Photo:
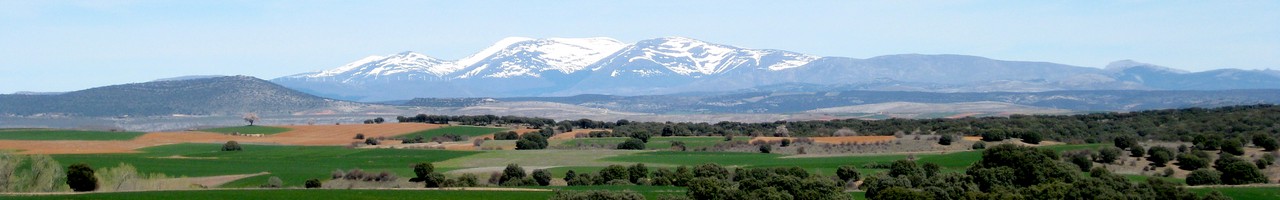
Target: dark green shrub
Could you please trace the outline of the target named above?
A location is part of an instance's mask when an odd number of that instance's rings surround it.
[[[837,169],[836,174],[841,180],[846,182],[860,180],[860,174],[854,166],[848,165],[842,165]]]
[[[534,170],[532,174],[532,178],[536,181],[538,185],[543,186],[547,186],[550,184],[552,177],[550,172],[544,169],[536,169],[538,170]]]
[[[618,144],[616,148],[618,149],[629,150],[641,150],[645,149],[645,143],[640,139],[632,138],[628,138],[627,140],[622,143]]]
[[[242,147],[235,141],[228,141],[222,145],[221,151],[241,151],[242,149]]]
[[[1193,171],[1188,175],[1186,179],[1186,183],[1193,186],[1198,185],[1216,185],[1221,184],[1221,173],[1215,170],[1209,169],[1199,169]]]
[[[88,164],[81,163],[77,164],[73,164],[67,168],[66,183],[73,191],[80,192],[95,191],[98,187],[98,181],[92,168]]]
[[[308,179],[310,180],[306,180],[304,184],[305,188],[318,188],[322,187],[322,184],[320,180],[316,179]]]

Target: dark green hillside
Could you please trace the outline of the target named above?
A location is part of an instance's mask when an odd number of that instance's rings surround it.
[[[222,77],[169,81],[160,81],[100,87],[56,95],[0,95],[0,114],[30,115],[34,114],[49,113],[77,116],[150,116],[179,114],[194,115],[209,115],[213,114],[236,115],[247,112],[268,113],[286,113],[329,106],[335,102],[318,97],[289,89],[257,78],[246,76],[227,76]]]

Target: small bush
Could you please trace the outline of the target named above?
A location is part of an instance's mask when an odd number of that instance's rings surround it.
[[[943,145],[950,145],[952,144],[954,139],[952,135],[944,135],[940,137],[938,141],[938,144]]]
[[[380,143],[380,141],[376,139],[372,138],[367,138],[364,143],[364,144],[369,145],[379,145]]]
[[[772,150],[771,145],[765,144],[759,146],[759,152],[767,154],[771,153]]]
[[[979,141],[980,142],[975,142],[971,147],[971,149],[978,150],[985,149],[986,145],[985,146],[985,142]]]
[[[365,135],[361,133],[359,133],[352,139],[365,139]]]
[[[617,149],[634,150],[641,150],[645,149],[645,144],[641,139],[633,138],[629,138],[624,142],[617,145]]]
[[[229,141],[223,144],[221,151],[241,151],[242,149],[242,147],[235,141]]]
[[[268,179],[266,184],[261,187],[266,188],[279,188],[283,186],[283,182],[279,177],[273,176]]]
[[[304,184],[305,188],[320,188],[322,185],[321,181],[317,179],[308,179],[310,180],[306,180]]]

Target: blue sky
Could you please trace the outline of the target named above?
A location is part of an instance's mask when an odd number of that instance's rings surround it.
[[[1194,71],[1223,68],[1280,69],[1280,5],[1280,1],[730,1],[124,1],[22,1],[0,0],[0,94],[18,91],[67,91],[186,75],[248,75],[269,79],[292,74],[333,68],[368,55],[415,51],[445,59],[457,59],[478,51],[504,37],[611,37],[627,42],[666,36],[681,36],[749,48],[781,49],[817,55],[860,58],[907,53],[974,55],[1005,60],[1043,61],[1098,68],[1114,60],[1129,59]]]

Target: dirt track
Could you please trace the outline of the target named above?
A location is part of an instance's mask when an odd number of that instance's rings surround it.
[[[367,138],[382,137],[387,137],[440,127],[441,125],[414,123],[395,124],[357,125],[325,125],[303,126],[281,126],[292,130],[282,133],[261,137],[235,136],[224,134],[192,131],[186,132],[164,132],[148,133],[129,141],[26,141],[0,140],[0,149],[12,149],[21,150],[20,154],[86,154],[109,153],[132,153],[136,149],[153,146],[182,143],[221,143],[234,140],[243,144],[267,144],[321,146],[340,146],[359,141],[353,139],[356,134],[363,133]]]

